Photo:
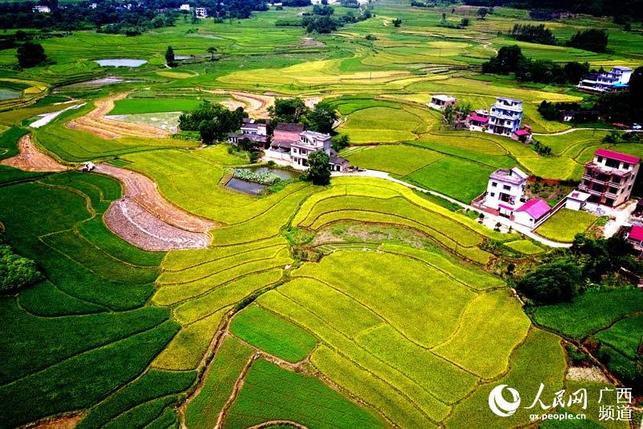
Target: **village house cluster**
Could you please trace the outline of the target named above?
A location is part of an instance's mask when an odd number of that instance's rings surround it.
[[[467,129],[471,131],[488,133],[511,138],[518,141],[527,142],[531,139],[531,128],[527,125],[521,126],[523,115],[523,105],[522,100],[505,97],[497,97],[494,103],[489,110],[481,109],[469,112],[466,116],[460,116],[456,117],[456,128]],[[444,111],[447,107],[456,105],[457,99],[451,96],[442,94],[432,95],[430,102],[427,105],[431,108],[440,111]]]
[[[263,160],[272,161],[280,165],[288,166],[300,170],[308,169],[308,157],[312,152],[322,151],[329,155],[331,171],[344,172],[349,168],[349,162],[341,157],[337,153],[331,146],[331,136],[328,134],[305,130],[303,125],[298,123],[280,123],[276,125],[272,133],[269,133],[269,126],[265,123],[257,122],[253,119],[245,118],[239,131],[228,135],[228,143],[237,144],[244,139],[254,147],[263,151]]]
[[[623,208],[629,201],[639,169],[640,157],[600,148],[595,151],[593,159],[585,164],[582,178],[576,189],[552,207],[544,199],[536,197],[528,198],[527,187],[530,177],[518,167],[495,170],[489,177],[486,191],[472,201],[471,205],[484,212],[507,218],[530,229],[535,229],[563,207],[572,210],[584,210],[596,213],[606,213]],[[643,251],[643,222],[634,221],[628,238]]]
[[[577,88],[584,91],[601,93],[606,92],[614,92],[626,89],[628,87],[630,78],[632,74],[633,70],[627,67],[618,66],[612,68],[612,70],[608,72],[602,72],[590,73],[584,76],[578,84]]]

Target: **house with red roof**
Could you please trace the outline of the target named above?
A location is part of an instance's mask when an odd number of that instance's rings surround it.
[[[595,152],[593,160],[585,165],[585,170],[578,188],[579,191],[584,192],[590,195],[586,202],[613,207],[617,207],[629,200],[639,169],[640,158],[635,156],[606,149],[600,148]]]
[[[489,112],[483,109],[480,109],[469,113],[465,121],[466,125],[470,131],[475,131],[480,132],[485,131],[489,121]]]
[[[524,204],[514,211],[513,218],[515,222],[528,227],[533,228],[543,220],[551,212],[551,208],[545,200],[541,198],[532,198]]]
[[[628,233],[626,237],[627,241],[631,243],[636,250],[641,251],[643,250],[643,227],[638,225],[633,225]]]

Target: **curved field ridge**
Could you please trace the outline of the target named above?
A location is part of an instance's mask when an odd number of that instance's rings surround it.
[[[6,159],[0,161],[0,165],[5,165],[17,168],[24,171],[37,172],[62,172],[70,168],[60,163],[48,155],[43,153],[35,146],[29,134],[20,138],[18,144],[19,154],[13,157]]]
[[[167,250],[183,248],[197,248],[208,247],[209,237],[206,232],[215,224],[186,212],[168,202],[158,191],[154,182],[142,174],[106,164],[101,164],[96,167],[97,172],[116,178],[123,184],[124,198],[112,204],[106,214],[106,221],[112,230],[124,239],[146,250]]]
[[[127,136],[146,138],[152,137],[163,138],[171,135],[168,131],[158,128],[146,125],[132,123],[110,119],[105,116],[114,109],[115,101],[126,97],[128,93],[123,93],[95,101],[95,108],[87,114],[81,117],[74,119],[66,124],[67,128],[81,130],[95,135],[104,139],[114,139]]]

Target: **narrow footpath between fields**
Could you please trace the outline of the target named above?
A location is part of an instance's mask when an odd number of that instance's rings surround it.
[[[411,184],[401,180],[391,177],[389,173],[375,170],[366,170],[361,172],[349,173],[343,173],[335,172],[331,174],[335,177],[344,176],[371,177],[384,179],[424,193],[436,196],[458,205],[463,208],[480,212],[480,210],[470,205],[461,202],[441,193]],[[500,224],[511,228],[515,231],[524,235],[547,246],[554,248],[567,248],[571,247],[571,243],[566,243],[550,240],[535,233],[527,227],[516,223],[505,217],[485,213],[485,216]]]

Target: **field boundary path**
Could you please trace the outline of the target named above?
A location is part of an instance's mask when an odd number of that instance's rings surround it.
[[[368,177],[379,178],[393,182],[417,191],[439,197],[459,206],[463,208],[479,212],[479,209],[441,193],[411,184],[399,179],[392,177],[389,173],[376,170],[363,170],[365,171],[354,173],[333,173],[332,175],[336,177],[345,176]],[[571,243],[566,243],[554,241],[541,236],[524,226],[516,223],[506,218],[488,213],[484,213],[486,217],[491,219],[492,221],[511,228],[515,231],[535,240],[549,247],[556,248],[567,248],[571,247]]]
[[[143,249],[154,251],[194,248],[204,248],[209,245],[210,237],[207,232],[214,227],[215,223],[184,211],[167,201],[160,193],[155,183],[145,175],[129,170],[103,163],[96,166],[96,172],[115,178],[123,185],[123,197],[111,204],[105,214],[105,223],[112,231],[125,240]]]
[[[45,153],[39,150],[33,142],[30,133],[20,138],[18,144],[19,154],[13,157],[0,161],[0,164],[20,169],[20,170],[32,172],[63,172],[71,168],[62,164],[52,157]]]

